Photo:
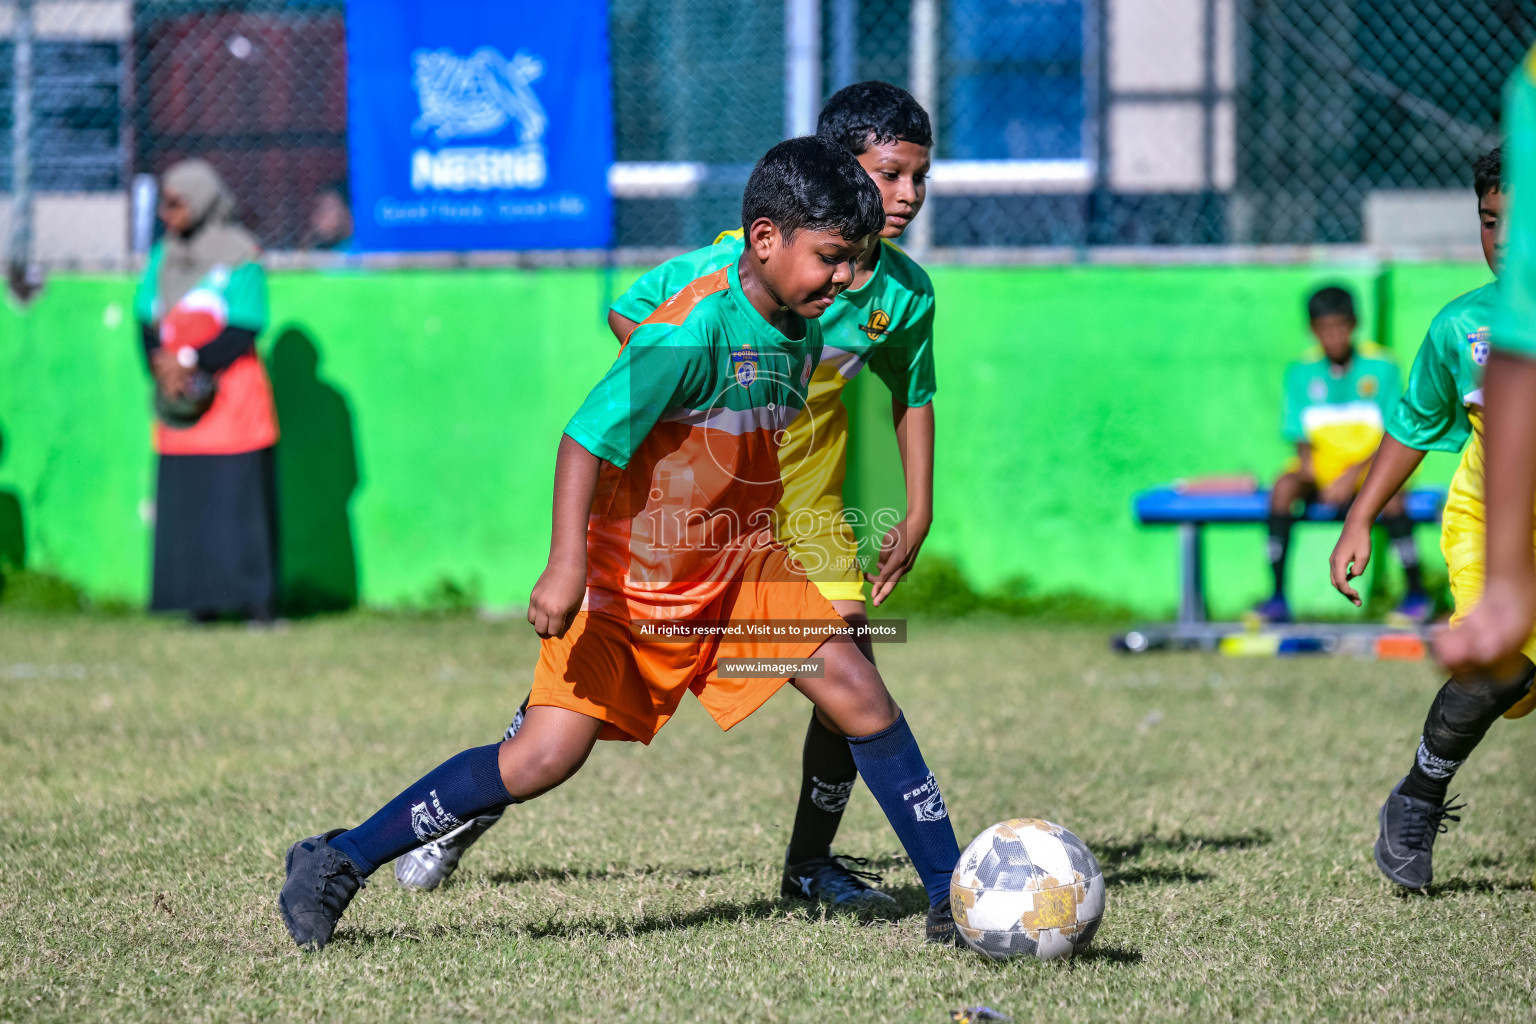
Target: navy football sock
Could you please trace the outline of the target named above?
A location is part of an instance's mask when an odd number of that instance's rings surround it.
[[[791,865],[830,855],[831,846],[857,778],[857,769],[846,738],[823,725],[813,712],[804,745],[802,787],[786,858]]]
[[[476,816],[500,809],[514,802],[499,776],[498,743],[469,749],[452,757],[407,788],[365,822],[330,841],[366,875],[399,856],[449,832]]]
[[[903,714],[889,727],[873,735],[848,739],[858,772],[886,815],[918,873],[933,906],[948,898],[951,876],[960,853],[939,786],[928,768]]]

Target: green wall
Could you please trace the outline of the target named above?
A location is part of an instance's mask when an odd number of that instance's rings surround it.
[[[1381,270],[1373,266],[933,268],[939,300],[937,521],[927,550],[953,557],[980,588],[1023,574],[1042,591],[1080,590],[1158,615],[1175,605],[1175,541],[1171,531],[1138,529],[1129,515],[1130,495],[1142,487],[1184,476],[1245,471],[1269,478],[1287,457],[1276,431],[1283,366],[1307,345],[1303,305],[1308,290],[1324,281],[1347,280],[1364,300],[1369,334],[1376,303],[1385,310],[1386,340],[1406,364],[1438,305],[1489,277],[1481,266],[1416,264]],[[322,607],[351,596],[377,606],[428,603],[448,583],[490,607],[519,606],[541,567],[547,540],[553,454],[562,424],[614,354],[601,313],[634,271],[548,270],[273,273],[271,329],[263,336],[285,434],[280,453],[288,588]],[[143,601],[147,589],[152,480],[147,383],[128,314],[131,282],[121,277],[59,275],[30,307],[0,306],[0,504],[20,504],[29,565],[64,575],[96,597]],[[887,398],[866,374],[851,403],[862,439],[852,463],[849,497],[868,507],[900,500]],[[1214,530],[1209,546],[1212,602],[1217,613],[1233,613],[1265,590],[1262,530]],[[1303,609],[1346,611],[1325,585],[1329,529],[1303,529],[1292,573]],[[1423,478],[1446,479],[1455,461],[1438,458]]]

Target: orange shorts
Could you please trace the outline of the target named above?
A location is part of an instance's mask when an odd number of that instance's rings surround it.
[[[797,641],[712,638],[660,641],[636,639],[629,621],[619,613],[581,611],[564,637],[543,640],[529,706],[556,706],[581,713],[605,722],[600,739],[650,741],[678,708],[685,690],[691,690],[723,730],[729,730],[763,705],[789,678],[720,678],[717,673],[720,658],[806,659],[825,642],[821,637]],[[697,618],[704,621],[792,620],[822,622],[841,622],[833,606],[791,561],[783,548],[772,546],[753,551],[722,594],[699,611]]]

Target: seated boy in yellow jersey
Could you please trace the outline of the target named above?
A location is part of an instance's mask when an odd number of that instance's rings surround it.
[[[1485,375],[1486,507],[1486,588],[1478,605],[1437,639],[1436,652],[1451,670],[1460,674],[1484,672],[1506,677],[1521,657],[1529,658],[1531,630],[1536,615],[1536,546],[1531,543],[1536,487],[1536,52],[1533,48],[1506,85],[1504,100],[1507,206],[1498,303],[1493,318],[1492,351]]]
[[[852,279],[851,263],[883,221],[879,192],[847,150],[815,136],[779,142],[755,166],[741,203],[748,244],[740,260],[692,282],[639,326],[566,427],[557,454],[550,560],[530,595],[528,619],[544,640],[524,724],[511,739],[461,752],[407,788],[361,825],[302,838],[288,850],[279,905],[285,925],[300,947],[323,947],[364,879],[379,866],[472,820],[555,788],[577,772],[599,739],[651,740],[690,690],[724,729],[734,726],[789,682],[839,729],[931,900],[926,934],[931,941],[955,942],[948,886],[959,852],[941,792],[909,727],[874,667],[846,636],[734,637],[705,633],[655,640],[656,625],[679,628],[777,618],[840,627],[836,612],[771,533],[771,514],[782,492],[776,451],[783,426],[796,412],[823,342],[816,320]],[[758,665],[816,656],[819,671],[758,667],[734,679],[725,660],[731,654]]]
[[[1464,617],[1479,600],[1484,580],[1483,507],[1482,371],[1489,358],[1489,329],[1498,299],[1499,284],[1493,282],[1453,300],[1436,315],[1415,359],[1405,394],[1388,422],[1386,434],[1330,559],[1331,580],[1357,606],[1362,600],[1349,582],[1363,574],[1371,556],[1370,526],[1376,514],[1404,484],[1429,450],[1463,451],[1443,513],[1442,544],[1456,607],[1454,620]],[[1409,889],[1423,889],[1432,882],[1432,847],[1445,819],[1456,820],[1446,798],[1451,779],[1498,716],[1518,717],[1528,713],[1534,643],[1528,642],[1526,654],[1500,672],[1477,670],[1455,673],[1440,689],[1430,707],[1410,772],[1394,787],[1382,809],[1374,858],[1388,879]],[[1503,207],[1500,152],[1496,150],[1475,162],[1474,177],[1485,259],[1497,274],[1496,244]]]
[[[1308,299],[1309,328],[1320,344],[1317,350],[1287,368],[1283,395],[1282,436],[1297,447],[1297,457],[1271,488],[1268,555],[1275,585],[1272,596],[1255,607],[1255,614],[1266,622],[1288,622],[1291,616],[1285,594],[1286,561],[1297,505],[1317,500],[1342,512],[1351,504],[1383,434],[1383,422],[1401,394],[1400,371],[1378,346],[1352,340],[1357,323],[1353,297],[1345,288],[1332,286],[1319,289]],[[1385,510],[1384,523],[1405,569],[1408,593],[1394,614],[1419,622],[1432,608],[1425,591],[1409,520],[1401,497],[1395,495]]]
[[[841,391],[867,364],[892,390],[893,415],[907,483],[907,516],[885,535],[872,578],[874,603],[880,604],[912,564],[931,524],[934,374],[932,344],[934,298],[927,274],[889,240],[899,237],[924,204],[932,136],[928,115],[907,92],[884,82],[853,84],[834,95],[820,113],[817,134],[851,151],[881,192],[884,216],[879,240],[864,251],[853,268],[853,281],[817,321],[825,343],[804,395],[803,409],[788,426],[779,453],[784,492],[775,513],[776,534],[843,618],[856,625],[865,621],[864,578],[854,535],[844,516],[842,496],[849,422]],[[802,785],[780,889],[785,897],[809,899],[852,911],[892,907],[892,898],[868,883],[880,878],[851,866],[861,860],[832,856],[831,845],[858,775],[848,742],[819,715],[813,713],[804,743]],[[689,283],[740,261],[745,248],[742,230],[724,231],[712,245],[680,256],[648,271],[613,304],[607,321],[620,343]],[[466,849],[496,820],[488,816],[397,861],[396,879],[411,889],[433,889],[452,873]],[[866,636],[858,645],[872,664],[874,652]]]

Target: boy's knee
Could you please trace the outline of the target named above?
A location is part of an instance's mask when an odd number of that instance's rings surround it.
[[[1521,659],[1522,664],[1507,673],[1471,673],[1454,675],[1442,688],[1436,697],[1430,718],[1430,728],[1456,734],[1469,730],[1483,730],[1522,699],[1530,689],[1536,670],[1529,661]]]
[[[1308,485],[1298,472],[1293,471],[1281,475],[1273,484],[1270,495],[1271,513],[1285,514],[1290,512],[1295,502],[1303,497]]]
[[[826,659],[827,681],[836,687],[849,709],[842,717],[857,719],[857,727],[853,721],[839,723],[849,735],[864,735],[885,728],[896,720],[899,710],[876,667],[865,659],[856,647],[842,644],[838,656]],[[874,722],[881,723],[868,728]]]
[[[502,742],[498,763],[504,785],[510,794],[519,800],[528,800],[560,785],[574,775],[581,767],[587,756],[587,750],[568,749],[562,744],[535,741],[531,738],[515,737]]]

